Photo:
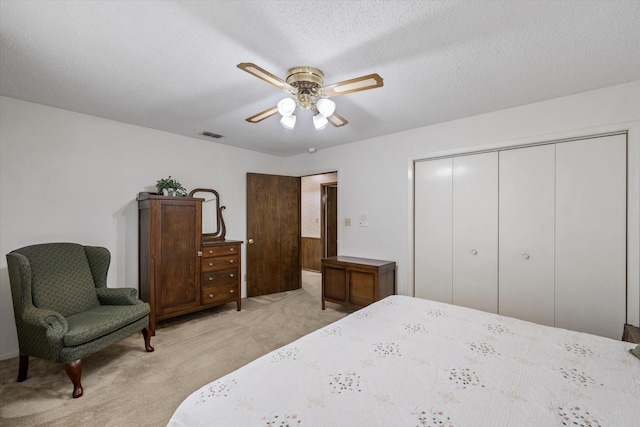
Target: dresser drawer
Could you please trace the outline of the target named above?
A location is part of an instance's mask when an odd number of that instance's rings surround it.
[[[215,285],[207,287],[202,287],[202,304],[205,305],[213,304],[217,304],[225,302],[230,302],[237,301],[238,297],[237,293],[238,289],[237,283],[235,284],[229,284]]]
[[[228,245],[224,246],[203,246],[203,258],[223,256],[227,255],[236,254],[239,250],[237,246],[233,245]]]
[[[201,283],[203,287],[214,284],[224,284],[231,283],[238,284],[238,269],[236,268],[232,269],[202,274]]]
[[[238,255],[229,255],[225,256],[222,256],[210,258],[202,258],[202,264],[201,273],[205,273],[215,271],[225,270],[234,267],[238,265]]]

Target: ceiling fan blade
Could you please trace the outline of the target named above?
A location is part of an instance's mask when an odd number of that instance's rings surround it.
[[[286,92],[294,94],[297,92],[297,89],[276,76],[272,74],[260,67],[255,64],[251,63],[241,63],[236,66],[250,74],[251,74],[268,83],[281,89]]]
[[[277,106],[275,106],[267,109],[250,117],[245,120],[248,122],[253,123],[257,123],[274,115],[278,113],[278,111]]]
[[[377,74],[375,73],[337,83],[323,87],[322,88],[325,97],[333,97],[350,93],[381,87],[383,86],[383,79]]]
[[[340,127],[345,125],[349,122],[346,119],[336,113],[333,114],[333,115],[327,118],[330,124],[335,127]]]

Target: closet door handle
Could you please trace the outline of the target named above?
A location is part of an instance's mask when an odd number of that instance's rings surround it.
[[[523,259],[528,260],[530,257],[530,255],[526,253],[523,253],[522,256]]]
[[[472,251],[471,249],[471,254],[473,255],[477,255],[478,253],[478,251],[474,249]]]

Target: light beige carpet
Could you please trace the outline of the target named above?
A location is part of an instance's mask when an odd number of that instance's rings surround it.
[[[303,289],[242,300],[242,312],[236,312],[235,303],[161,322],[152,343],[156,350],[152,353],[145,353],[142,335],[137,334],[83,360],[82,380],[84,395],[78,399],[71,399],[72,385],[61,364],[30,358],[29,376],[25,382],[17,383],[18,358],[0,361],[0,426],[165,426],[174,411],[184,398],[203,385],[216,379],[279,347],[345,316],[350,311],[328,302],[326,311],[321,310],[321,274],[303,271]]]

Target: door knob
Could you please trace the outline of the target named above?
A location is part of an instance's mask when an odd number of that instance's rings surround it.
[[[471,254],[473,255],[477,255],[478,251],[474,249],[472,251],[471,249]]]
[[[254,244],[254,240],[250,238],[248,241],[249,244]]]
[[[526,253],[524,253],[523,255],[522,253],[522,258],[526,260],[530,258],[530,255]]]

